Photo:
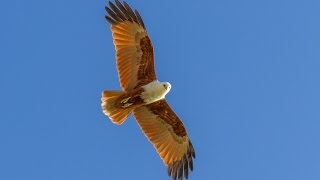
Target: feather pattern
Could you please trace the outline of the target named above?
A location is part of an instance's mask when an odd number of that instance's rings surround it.
[[[140,15],[137,10],[133,11],[125,1],[122,5],[118,0],[115,0],[115,4],[109,2],[109,7],[105,7],[108,14],[105,18],[111,25],[111,29],[113,37],[113,41],[115,46],[116,52],[116,57],[118,72],[120,79],[120,83],[124,91],[128,91],[146,84],[156,80],[156,76],[154,66],[154,52],[152,44],[145,27],[142,19]]]
[[[170,107],[167,102],[163,99],[145,106],[139,107],[134,110],[134,115],[139,125],[148,139],[154,146],[160,156],[164,162],[168,167],[167,171],[169,176],[172,176],[172,180],[181,179],[183,175],[187,180],[189,169],[193,171],[193,158],[195,158],[195,152],[193,147],[188,136],[185,128],[182,122],[179,118]],[[167,134],[164,137],[163,133]]]
[[[148,35],[143,21],[138,11],[131,8],[126,2],[120,3],[120,0],[115,0],[115,4],[109,1],[109,7],[105,7],[107,14],[105,18],[111,25],[111,29],[116,52],[116,61],[120,83],[123,90],[123,92],[104,91],[102,99],[102,106],[105,114],[109,116],[114,123],[121,125],[132,110],[140,127],[148,139],[153,145],[163,161],[167,166],[167,173],[174,180],[188,179],[189,171],[193,171],[193,160],[195,157],[195,152],[184,125],[178,116],[174,112],[168,104],[165,99],[158,100],[150,104],[146,104],[142,96],[135,96],[143,91],[141,87],[157,80],[154,65],[154,52],[151,40]],[[121,99],[129,97],[125,103],[134,104],[129,110],[125,108],[121,109],[117,109],[110,104],[116,104],[117,100]],[[120,93],[122,95],[117,97]]]

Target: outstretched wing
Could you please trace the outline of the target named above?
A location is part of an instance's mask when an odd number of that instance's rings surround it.
[[[106,19],[111,25],[111,29],[114,43],[116,51],[116,55],[117,67],[121,85],[124,91],[128,91],[140,86],[144,85],[155,80],[156,80],[156,76],[154,66],[154,56],[153,47],[150,39],[147,33],[142,19],[137,10],[133,11],[126,2],[123,2],[123,6],[118,0],[115,0],[116,6],[112,2],[108,2],[110,7],[106,7],[106,11],[108,12],[109,16],[107,14]]]
[[[168,164],[168,176],[172,175],[172,179],[182,179],[184,173],[185,178],[188,179],[188,169],[193,170],[193,158],[195,158],[195,152],[193,147],[188,136],[185,128],[182,122],[179,118],[170,107],[164,99],[148,105],[140,107],[134,110],[134,115],[139,125],[149,140],[154,146],[162,159],[167,166]]]

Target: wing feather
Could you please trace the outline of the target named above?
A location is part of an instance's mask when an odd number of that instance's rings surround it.
[[[111,29],[116,52],[116,61],[120,83],[123,90],[128,91],[149,83],[157,79],[154,66],[154,52],[151,40],[148,35],[143,21],[138,11],[131,9],[129,5],[124,1],[122,5],[119,0],[115,0],[115,4],[109,1],[109,7],[105,8],[108,14],[104,17],[111,25]],[[149,140],[154,146],[163,161],[168,167],[167,171],[169,176],[172,176],[173,180],[187,178],[189,169],[193,171],[193,158],[195,158],[195,152],[182,122],[169,106],[165,100],[162,100],[134,109],[134,115],[139,125]]]
[[[173,111],[164,99],[148,105],[140,107],[134,110],[134,115],[139,125],[148,139],[154,146],[163,161],[168,167],[167,171],[169,176],[171,175],[174,180],[178,179],[182,179],[183,174],[187,179],[188,175],[188,170],[193,168],[192,163],[192,158],[195,158],[195,155],[193,147],[188,136],[185,128],[182,122],[178,117]]]
[[[125,1],[122,5],[118,0],[115,0],[115,4],[109,1],[109,7],[105,8],[108,14],[105,19],[111,24],[111,29],[114,43],[116,51],[116,57],[118,73],[120,81],[121,86],[124,91],[128,91],[156,80],[156,76],[154,66],[154,56],[153,47],[150,39],[147,33],[145,26],[141,17],[137,10],[133,11]]]
[[[116,13],[118,17],[122,19],[124,21],[128,19],[125,17],[125,16],[113,3],[109,2],[109,5],[114,12],[115,13]]]

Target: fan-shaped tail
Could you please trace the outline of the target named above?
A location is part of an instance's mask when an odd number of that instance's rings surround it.
[[[103,91],[101,101],[102,101],[101,106],[104,114],[108,116],[112,122],[118,125],[120,125],[125,121],[132,111],[133,109],[129,107],[125,107],[119,106],[120,103],[118,102],[120,96],[125,94],[125,92],[119,91]]]

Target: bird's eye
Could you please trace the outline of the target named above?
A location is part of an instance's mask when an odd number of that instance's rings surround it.
[[[164,83],[163,86],[166,90],[167,88],[165,84]]]

